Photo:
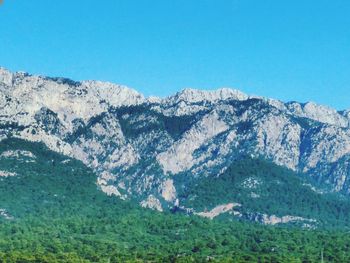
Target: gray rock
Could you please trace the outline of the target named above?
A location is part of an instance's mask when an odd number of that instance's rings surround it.
[[[188,89],[167,98],[148,98],[127,87],[95,81],[77,82],[62,78],[50,78],[30,75],[25,73],[12,73],[0,67],[0,109],[1,139],[11,135],[33,141],[40,141],[46,144],[49,148],[80,160],[97,171],[101,188],[124,198],[136,198],[145,206],[152,206],[159,210],[167,205],[171,206],[177,201],[176,190],[171,179],[181,173],[196,177],[220,175],[235,158],[244,155],[260,156],[298,172],[304,173],[327,185],[335,192],[350,193],[350,111],[338,112],[331,108],[313,103],[282,102],[277,100],[249,96],[238,91],[225,88],[217,91],[204,91]]]

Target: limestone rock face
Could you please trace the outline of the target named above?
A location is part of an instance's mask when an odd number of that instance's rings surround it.
[[[205,91],[188,89],[166,98],[146,97],[124,86],[96,81],[77,82],[68,79],[33,76],[22,72],[12,73],[0,67],[0,139],[12,136],[45,143],[49,148],[80,160],[95,170],[99,177],[97,182],[106,193],[128,198],[137,198],[143,206],[161,210],[178,203],[176,186],[172,180],[177,176],[192,176],[198,178],[206,176],[217,176],[224,171],[232,161],[244,155],[259,156],[271,160],[277,164],[308,175],[329,186],[334,191],[350,194],[350,110],[339,112],[331,108],[313,103],[283,102],[271,99],[249,96],[239,91],[226,88],[215,91]]]

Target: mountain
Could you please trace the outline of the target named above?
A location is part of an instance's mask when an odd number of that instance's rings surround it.
[[[264,169],[283,169],[283,174],[295,180],[302,178],[298,190],[327,201],[334,192],[346,196],[350,193],[350,111],[339,111],[313,103],[284,102],[245,94],[239,91],[226,88],[214,91],[187,89],[167,98],[145,97],[137,92],[124,86],[96,81],[86,81],[78,82],[63,78],[53,78],[31,75],[21,72],[13,73],[1,67],[0,72],[0,139],[16,138],[34,142],[42,142],[51,150],[81,161],[97,174],[97,182],[101,190],[107,194],[117,196],[121,199],[137,201],[140,205],[162,211],[179,210],[206,216],[209,210],[231,212],[237,217],[248,217],[264,222],[286,222],[285,218],[303,219],[307,223],[314,219],[305,217],[306,213],[295,210],[296,204],[287,205],[297,214],[282,214],[283,210],[266,209],[262,206],[251,206],[255,202],[266,200],[263,194],[273,188],[270,176],[245,173],[240,183],[251,180],[257,189],[249,192],[250,198],[230,194],[230,199],[216,198],[205,204],[202,197],[193,193],[200,190],[197,185],[219,185],[229,177],[230,169],[244,160],[270,167]],[[221,189],[210,188],[212,192],[224,196]],[[242,193],[236,183],[231,181],[237,193]],[[309,214],[318,216],[325,212],[321,211]],[[305,207],[316,206],[309,202]],[[295,190],[291,195],[296,196]]]
[[[1,262],[207,262],[320,262],[322,250],[325,262],[350,262],[349,246],[350,238],[344,227],[340,230],[320,230],[264,226],[253,223],[244,223],[224,218],[215,220],[169,212],[162,213],[142,208],[136,203],[113,196],[109,196],[100,191],[96,182],[96,175],[91,168],[86,167],[82,162],[50,150],[42,143],[27,141],[15,138],[8,138],[0,142],[0,256]],[[242,171],[232,166],[227,173],[238,173],[228,179],[226,175],[222,180],[240,180],[239,176]],[[288,185],[289,177],[283,178],[280,170],[275,170],[275,178]],[[262,167],[264,172],[270,164],[262,161],[254,162],[255,167]],[[252,164],[248,159],[238,162],[235,166],[246,167]],[[227,189],[223,189],[214,197],[210,197],[215,204],[214,198],[222,198]],[[332,216],[326,203],[319,203],[328,209],[319,208],[328,216]],[[205,190],[210,182],[203,182],[196,194],[200,195],[200,189]],[[257,184],[250,180],[244,185],[251,187]],[[293,178],[290,183],[297,183],[298,178]],[[260,181],[264,178],[263,174],[258,175]],[[292,218],[281,218],[286,221]],[[309,200],[308,206],[314,201]]]

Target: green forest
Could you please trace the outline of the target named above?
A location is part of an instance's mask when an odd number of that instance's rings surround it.
[[[312,218],[318,220],[318,226],[332,228],[349,229],[350,225],[350,202],[347,198],[339,194],[328,192],[325,186],[319,185],[308,178],[298,174],[288,169],[259,158],[255,159],[245,157],[241,159],[233,162],[224,173],[217,177],[194,178],[186,174],[176,177],[177,189],[181,190],[179,194],[182,203],[188,207],[192,207],[198,210],[211,209],[219,204],[224,204],[234,201],[242,205],[238,210],[243,213],[250,213],[257,211],[271,215],[272,214],[279,216],[288,215],[294,215],[306,218]],[[187,180],[191,180],[186,188],[180,186]]]
[[[8,214],[0,218],[0,262],[7,262],[320,262],[323,255],[324,262],[350,262],[350,236],[348,232],[331,226],[338,218],[331,218],[329,225],[312,230],[301,229],[296,227],[263,226],[259,224],[221,218],[214,220],[205,219],[192,215],[167,212],[161,213],[142,208],[131,200],[123,201],[115,197],[110,197],[101,192],[96,184],[96,175],[88,168],[78,161],[48,150],[43,144],[28,142],[16,138],[0,141],[0,169],[17,175],[0,178],[0,208],[5,209]],[[234,185],[230,180],[240,180],[241,169],[247,169],[245,163],[251,161],[245,160],[240,163],[233,164],[220,181],[203,181],[203,183],[189,192],[184,191],[182,195],[200,194],[209,184]],[[345,216],[349,212],[347,201],[343,201],[339,207],[333,208],[331,199],[325,199],[318,205],[327,207],[318,209],[310,191],[306,195],[311,198],[307,205],[316,209],[312,213],[322,218],[334,213],[333,209],[340,209]],[[284,211],[273,207],[286,200],[275,200],[269,208],[261,204],[252,205],[242,196],[237,202],[246,203],[249,209],[260,209],[264,211]],[[230,198],[224,186],[210,201],[214,204],[219,199]],[[248,163],[252,170],[264,171],[266,162]],[[4,154],[9,151],[16,152],[17,150],[31,152],[35,157],[20,154],[14,157]],[[294,209],[304,203],[302,198],[289,206]],[[347,226],[347,219],[340,218],[341,225]],[[280,180],[278,168],[272,173]],[[199,200],[195,205],[199,207],[203,206]],[[292,191],[291,196],[299,194]],[[261,172],[260,179],[266,173]],[[292,181],[294,185],[300,181]]]

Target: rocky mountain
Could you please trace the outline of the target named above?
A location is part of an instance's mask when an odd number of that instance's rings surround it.
[[[31,141],[42,142],[50,149],[81,161],[95,171],[98,175],[97,182],[102,191],[109,195],[115,195],[123,199],[135,199],[143,206],[161,210],[176,207],[182,207],[185,200],[178,195],[193,182],[202,178],[218,178],[225,173],[232,163],[246,157],[253,159],[264,159],[289,169],[293,172],[311,179],[314,185],[332,192],[350,194],[350,111],[337,111],[331,108],[313,103],[284,102],[245,94],[239,91],[226,88],[214,91],[206,91],[187,89],[167,98],[145,97],[137,92],[124,86],[96,81],[88,81],[78,82],[63,78],[53,78],[31,75],[21,72],[13,73],[1,67],[0,72],[0,135],[2,140],[13,137]],[[186,178],[180,185],[178,178]]]

